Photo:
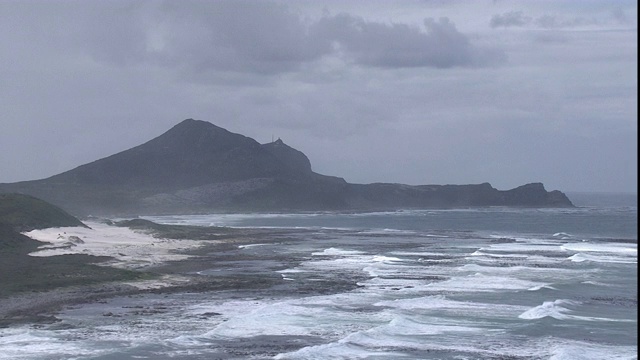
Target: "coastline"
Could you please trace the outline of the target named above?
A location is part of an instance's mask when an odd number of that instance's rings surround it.
[[[79,227],[51,228],[30,231],[22,234],[35,240],[46,243],[33,252],[29,253],[30,256],[45,257],[74,254],[82,254],[94,256],[106,256],[112,258],[100,265],[130,270],[143,270],[170,261],[186,260],[189,256],[180,252],[203,246],[206,242],[202,240],[187,240],[155,237],[148,232],[141,230],[137,231],[126,227],[121,227],[98,222],[84,222],[89,228]],[[206,243],[210,243],[216,240],[207,240]]]
[[[223,290],[240,290],[271,285],[269,279],[259,279],[243,276],[215,277],[203,276],[198,272],[215,266],[203,258],[217,251],[240,249],[249,244],[269,242],[272,231],[256,229],[245,229],[241,231],[227,229],[200,227],[196,229],[186,226],[164,226],[149,222],[156,229],[118,226],[101,222],[87,222],[88,228],[78,227],[50,228],[22,233],[44,244],[28,254],[29,259],[47,258],[51,259],[79,257],[99,267],[137,274],[136,278],[118,278],[115,274],[111,280],[94,279],[92,273],[78,274],[85,277],[81,285],[37,287],[11,292],[6,296],[0,296],[0,328],[23,324],[31,324],[35,326],[57,322],[56,313],[69,306],[97,302],[120,296],[130,296],[148,293],[201,292]],[[65,274],[44,274],[51,276],[65,276]]]

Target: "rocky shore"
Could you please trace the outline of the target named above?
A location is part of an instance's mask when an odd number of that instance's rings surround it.
[[[214,267],[219,254],[251,244],[275,241],[283,236],[282,231],[253,229],[237,230],[208,227],[168,226],[139,220],[110,225],[91,223],[92,229],[83,228],[45,229],[29,233],[42,238],[61,232],[58,241],[62,244],[70,237],[84,238],[83,243],[76,246],[50,244],[39,247],[41,251],[48,251],[47,257],[38,256],[36,251],[27,256],[13,255],[20,262],[44,262],[46,270],[29,276],[6,277],[2,279],[0,298],[0,328],[18,324],[49,324],[58,321],[54,314],[68,306],[102,301],[119,296],[130,296],[149,293],[164,294],[179,292],[199,292],[252,289],[271,286],[281,280],[266,274],[234,275],[213,277],[201,275],[201,271]],[[123,243],[128,237],[121,237],[104,249],[99,246],[104,238],[109,236],[112,231],[121,235],[129,233],[128,243]],[[64,281],[73,274],[66,272],[52,273],[59,269],[51,264],[66,257],[65,269],[75,272],[73,281]],[[102,250],[116,252],[114,257],[103,256]],[[74,235],[80,233],[94,234],[90,237]],[[145,257],[155,260],[144,262],[140,260]],[[33,281],[32,277],[39,277],[38,281]],[[74,267],[74,263],[85,267]],[[167,244],[174,245],[168,249]],[[237,259],[242,260],[242,254]]]

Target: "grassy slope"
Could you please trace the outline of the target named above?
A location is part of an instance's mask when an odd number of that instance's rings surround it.
[[[55,227],[86,226],[80,221],[63,210],[55,206],[44,201],[28,195],[18,194],[0,194],[0,223],[11,226],[18,232]]]
[[[58,208],[43,201],[30,196],[14,194],[0,194],[0,297],[5,297],[17,293],[31,291],[44,291],[53,289],[58,287],[93,284],[106,281],[127,280],[136,279],[147,275],[142,273],[95,265],[96,263],[109,259],[85,255],[67,255],[48,257],[34,257],[27,255],[43,243],[32,239],[20,233],[22,231],[52,227],[85,226],[82,222]]]

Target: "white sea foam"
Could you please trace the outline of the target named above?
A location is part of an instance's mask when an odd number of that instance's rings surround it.
[[[583,270],[562,268],[558,267],[541,267],[520,265],[508,266],[490,266],[486,264],[481,265],[473,263],[456,268],[456,271],[489,274],[509,275],[530,279],[539,280],[545,277],[549,277],[556,280],[564,278],[574,277],[579,274],[583,276],[584,274],[594,272],[590,270],[585,271]]]
[[[558,232],[553,234],[553,237],[562,238],[560,239],[565,239],[572,238],[573,236],[573,235],[563,232]]]
[[[439,267],[411,266],[405,262],[383,261],[370,261],[364,260],[365,266],[361,269],[372,277],[403,278],[408,278],[421,279],[436,272],[436,275],[440,275],[443,269]]]
[[[538,285],[540,286],[535,286],[531,288],[530,288],[526,290],[533,291],[538,291],[542,289],[558,290],[555,287],[547,285]]]
[[[71,358],[83,356],[95,356],[100,354],[100,350],[84,348],[81,344],[62,341],[55,337],[53,333],[24,327],[19,328],[5,329],[0,329],[0,359],[12,360],[23,359],[44,358],[48,355],[53,354],[60,354],[65,358]]]
[[[395,257],[391,257],[379,255],[376,255],[375,257],[374,255],[372,260],[375,262],[379,262],[390,263],[402,261],[402,259]]]
[[[612,346],[596,344],[585,342],[579,342],[570,342],[554,344],[550,347],[550,355],[549,360],[631,360],[638,359],[637,351],[637,347],[631,346]]]
[[[238,248],[241,249],[245,249],[255,247],[271,245],[273,244],[260,243],[256,243],[258,244],[253,244],[239,245]]]
[[[314,305],[314,297],[274,302],[266,302],[247,308],[242,314],[226,315],[223,307],[216,309],[222,313],[226,320],[216,326],[203,337],[216,338],[242,338],[265,335],[276,335],[303,336],[312,335],[333,337],[338,336],[344,336],[349,333],[371,327],[370,323],[378,314],[361,313],[356,311],[343,311],[338,308]],[[325,297],[320,297],[319,302],[338,303],[335,299],[331,300]]]
[[[393,251],[395,252],[390,252],[391,255],[404,256],[408,256],[425,257],[434,256],[439,257],[446,256],[448,257],[452,255],[448,254],[447,254],[443,252],[438,252],[416,251],[412,252],[404,251]]]
[[[474,256],[484,256],[498,258],[521,258],[525,259],[529,257],[529,255],[521,254],[510,254],[490,253],[482,251],[480,251],[485,249],[480,249],[469,255]]]
[[[293,352],[275,355],[274,359],[316,360],[325,359],[373,359],[377,358],[382,359],[392,359],[401,358],[404,356],[398,352],[378,351],[347,343],[341,342],[337,342],[322,345],[306,347]]]
[[[508,342],[500,345],[488,343],[486,336],[475,336],[479,333],[491,333],[492,329],[470,328],[462,326],[444,326],[436,325],[433,331],[442,330],[435,337],[428,334],[408,336],[401,335],[391,336],[383,327],[354,333],[345,338],[328,344],[306,347],[294,352],[276,355],[275,359],[323,359],[328,358],[351,359],[401,359],[406,356],[413,359],[415,355],[403,354],[402,350],[384,353],[386,349],[399,349],[433,351],[441,351],[451,354],[453,359],[484,358],[501,358],[505,357],[524,358],[543,358],[553,360],[630,360],[637,359],[637,347],[631,346],[611,346],[579,341],[550,339],[545,338],[540,341],[516,342]],[[460,341],[461,337],[465,337],[465,341]]]
[[[623,256],[632,256],[637,257],[637,244],[625,243],[604,243],[583,242],[579,243],[568,243],[561,246],[562,249],[570,251],[581,252],[594,252],[615,254]]]
[[[511,254],[537,252],[552,252],[563,251],[557,241],[558,240],[548,241],[537,239],[534,241],[529,240],[525,241],[522,240],[511,243],[505,243],[491,244],[490,246],[479,249],[482,251],[496,251],[502,253]]]
[[[358,282],[357,284],[366,288],[362,291],[372,291],[379,295],[385,292],[414,293],[423,291],[428,282],[423,280],[415,279],[384,278],[379,277],[375,277],[368,280]]]
[[[567,314],[573,311],[567,308],[562,305],[578,305],[579,303],[571,300],[559,299],[560,300],[550,301],[544,302],[543,304],[530,309],[524,312],[517,317],[527,320],[540,319],[546,317],[551,317],[560,320],[567,319],[571,317]]]
[[[527,320],[531,320],[540,319],[546,317],[551,317],[560,320],[565,320],[569,319],[573,320],[590,321],[624,322],[635,322],[635,320],[625,319],[617,319],[587,316],[573,315],[573,311],[566,306],[577,306],[581,304],[580,302],[563,299],[544,302],[543,304],[530,309],[522,313],[519,318]]]
[[[347,250],[331,247],[332,248],[325,249],[321,252],[313,252],[312,255],[315,256],[351,256],[364,254],[363,252],[359,251],[351,250]]]
[[[629,264],[633,264],[637,263],[637,258],[625,256],[625,257],[616,256],[608,255],[596,255],[590,254],[578,253],[566,258],[573,262],[583,262],[587,261],[599,263],[608,263]]]
[[[540,286],[549,285],[545,283],[503,276],[485,275],[480,273],[476,273],[471,275],[465,276],[453,277],[447,280],[433,283],[426,285],[425,288],[434,291],[476,292],[487,292],[525,290]]]
[[[303,270],[299,268],[291,268],[289,269],[285,269],[276,271],[276,272],[284,274],[289,273],[300,273],[309,272],[304,270]]]

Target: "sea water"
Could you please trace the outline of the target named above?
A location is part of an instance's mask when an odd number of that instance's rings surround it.
[[[261,288],[199,293],[152,294],[111,299],[105,302],[72,307],[57,315],[62,321],[54,324],[0,329],[0,359],[637,359],[637,198],[580,195],[574,209],[537,209],[491,208],[444,210],[412,210],[371,213],[233,214],[145,217],[158,223],[271,229],[273,235],[211,256],[211,268],[199,273],[215,281],[230,274],[271,279],[273,285]]]

